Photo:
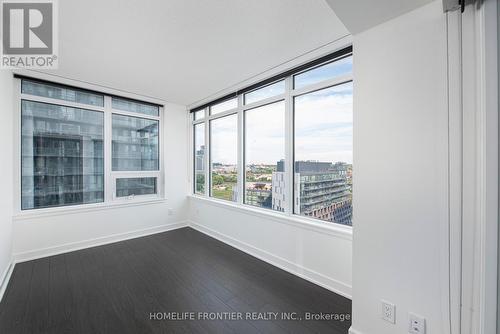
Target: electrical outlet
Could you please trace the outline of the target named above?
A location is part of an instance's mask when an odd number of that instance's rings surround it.
[[[382,319],[383,319],[393,324],[395,324],[396,320],[395,309],[395,305],[389,302],[383,300],[381,301],[382,305]]]
[[[424,318],[413,313],[409,313],[409,333],[414,334],[425,334],[425,318]]]

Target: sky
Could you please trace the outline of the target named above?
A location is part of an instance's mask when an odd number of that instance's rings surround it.
[[[343,162],[352,163],[353,127],[352,97],[354,85],[350,82],[340,85],[324,89],[296,97],[294,101],[295,127],[295,160],[315,160],[325,162]],[[284,100],[269,105],[245,111],[245,139],[246,149],[245,154],[246,164],[276,164],[280,159],[284,159],[285,145],[285,111]],[[237,164],[237,115],[232,115],[212,121],[211,143],[212,161],[227,164]],[[352,58],[350,57],[295,76],[295,86],[298,88],[352,71]],[[283,93],[284,85],[279,82],[252,93],[252,97],[268,97],[269,91]]]
[[[295,101],[295,154],[296,160],[315,160],[327,162],[335,162],[340,161],[352,163],[352,83],[342,85],[297,97]],[[285,114],[283,101],[255,109],[245,111],[246,134],[246,164],[274,164],[284,157],[285,146],[284,141]],[[212,121],[212,161],[227,164],[237,164],[237,115],[232,115]]]
[[[352,163],[353,122],[352,103],[352,82],[346,84],[326,89],[309,94],[297,97],[295,100],[295,160],[315,160],[327,162],[335,162],[340,161]]]

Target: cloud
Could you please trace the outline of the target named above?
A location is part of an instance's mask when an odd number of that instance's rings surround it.
[[[225,164],[237,164],[237,114],[228,116],[211,121],[211,139],[210,148],[212,156],[212,161]]]
[[[296,160],[342,161],[352,163],[353,112],[352,105],[352,82],[296,97],[294,102],[295,110],[295,154]],[[246,131],[245,135],[246,151],[246,164],[274,164],[279,160],[284,158],[285,146],[285,109],[284,100],[273,104],[245,111],[245,121]],[[237,158],[237,115],[233,115],[212,121],[212,161],[228,164],[236,164]]]
[[[318,160],[328,162],[342,161],[352,163],[352,142],[353,130],[352,91],[352,83],[346,84],[321,90],[305,95],[297,97],[295,101],[295,156],[296,160]]]

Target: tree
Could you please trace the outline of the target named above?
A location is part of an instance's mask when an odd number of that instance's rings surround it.
[[[220,174],[216,174],[214,175],[213,175],[212,179],[212,183],[215,185],[220,185],[224,183],[224,179],[223,176],[219,175]]]

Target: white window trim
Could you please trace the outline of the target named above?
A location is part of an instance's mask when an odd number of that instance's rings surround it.
[[[55,215],[98,210],[127,206],[165,202],[165,178],[164,165],[165,153],[163,141],[164,137],[164,101],[160,104],[158,100],[107,88],[103,91],[100,87],[86,83],[81,85],[68,79],[64,79],[31,72],[27,75],[25,71],[14,71],[14,74],[18,74],[29,80],[41,80],[64,86],[70,86],[79,89],[96,91],[104,96],[104,107],[84,104],[21,93],[21,86],[22,78],[14,77],[14,104],[16,112],[14,119],[14,177],[14,219],[19,220],[31,217],[51,216]],[[83,109],[104,113],[104,202],[91,203],[21,210],[21,121],[22,117],[21,104],[22,99],[27,100]],[[159,121],[159,169],[154,171],[112,171],[112,114],[155,120]],[[116,197],[116,179],[123,177],[157,177],[157,193],[153,195],[140,195],[125,197]],[[159,106],[159,116],[155,116],[113,109],[111,104],[112,96],[118,96],[136,101],[155,104]]]
[[[189,174],[192,181],[190,187],[190,197],[211,202],[217,205],[224,205],[232,208],[236,207],[246,212],[257,212],[265,216],[279,217],[291,222],[306,224],[313,223],[318,226],[329,228],[333,225],[335,230],[346,233],[352,234],[352,226],[333,223],[314,218],[299,215],[294,213],[293,193],[294,177],[293,173],[294,141],[293,129],[294,125],[294,114],[293,105],[294,97],[344,84],[353,81],[353,74],[345,75],[326,80],[297,89],[293,89],[293,80],[294,76],[310,69],[308,69],[291,75],[284,78],[285,84],[285,93],[245,105],[243,104],[244,94],[237,95],[238,107],[212,115],[210,115],[210,107],[205,107],[205,117],[194,121],[194,112],[189,114],[188,118],[191,161]],[[244,132],[243,115],[244,111],[274,103],[280,101],[285,101],[285,177],[287,182],[286,193],[285,211],[281,212],[249,205],[243,203],[244,183],[243,177],[245,173],[244,158]],[[211,167],[210,154],[210,121],[233,114],[238,114],[238,163],[237,168],[238,174],[237,178],[238,182],[237,186],[238,192],[236,202],[211,197],[210,190]],[[193,163],[195,150],[194,141],[194,125],[205,122],[205,158],[207,169],[205,173],[205,194],[199,194],[195,192],[194,167]],[[322,66],[318,65],[310,68]]]
[[[223,208],[255,216],[261,218],[273,220],[286,225],[304,228],[317,232],[331,235],[352,241],[352,227],[347,225],[329,223],[321,220],[298,215],[288,215],[282,212],[262,208],[245,204],[241,204],[234,202],[208,197],[197,194],[193,194],[189,196],[190,199],[211,204]]]

